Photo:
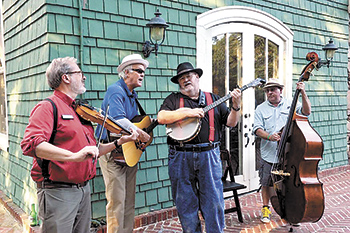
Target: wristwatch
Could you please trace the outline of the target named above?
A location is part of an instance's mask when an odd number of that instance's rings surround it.
[[[232,109],[235,111],[240,111],[241,108],[240,107],[236,108],[235,109],[232,105],[231,108]]]

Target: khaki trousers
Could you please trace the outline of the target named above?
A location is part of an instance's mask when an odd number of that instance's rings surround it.
[[[134,225],[135,203],[136,180],[137,166],[132,167],[117,165],[114,161],[110,153],[100,157],[99,161],[102,172],[105,185],[105,193],[107,200],[106,210],[107,226],[107,233],[132,233]]]
[[[90,232],[91,216],[91,201],[90,186],[89,183],[83,187],[61,188],[38,188],[37,192],[39,204],[39,218],[42,222],[40,229],[40,233],[83,233]]]

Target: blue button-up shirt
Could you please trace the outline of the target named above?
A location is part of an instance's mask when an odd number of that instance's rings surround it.
[[[120,80],[113,84],[109,86],[106,93],[101,107],[104,112],[105,112],[109,103],[109,108],[108,115],[115,120],[126,119],[130,120],[135,117],[138,113],[138,109],[136,101],[137,95],[135,91],[131,92],[130,91],[127,86],[123,79]],[[98,125],[95,132],[95,137],[99,137],[102,126]],[[101,139],[103,140],[107,140],[107,132],[104,128]]]
[[[269,102],[267,100],[258,106],[255,111],[254,124],[253,130],[254,134],[259,128],[271,134],[278,132],[284,127],[287,121],[292,100],[287,100],[281,97],[281,101],[276,107]],[[277,149],[277,141],[272,141],[261,139],[260,149],[261,153],[261,158],[270,163],[274,163],[278,162],[276,155]],[[302,114],[301,110],[302,106],[301,103],[298,102],[296,109],[297,114]]]

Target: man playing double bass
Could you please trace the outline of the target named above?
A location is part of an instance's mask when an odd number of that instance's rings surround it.
[[[270,197],[276,195],[273,186],[271,176],[271,169],[273,164],[278,162],[277,153],[277,143],[280,139],[281,134],[280,131],[285,125],[288,118],[289,111],[292,101],[285,99],[281,96],[284,85],[280,83],[278,79],[270,79],[263,88],[268,99],[256,108],[253,131],[256,135],[262,139],[260,146],[261,157],[259,173],[261,187],[261,193],[263,202],[263,206],[261,212],[261,221],[265,223],[269,223],[271,218],[271,212],[269,208]],[[296,110],[296,113],[307,116],[311,114],[311,104],[305,90],[305,84],[302,82],[298,82],[297,87],[300,91],[302,99],[302,104],[298,103]]]

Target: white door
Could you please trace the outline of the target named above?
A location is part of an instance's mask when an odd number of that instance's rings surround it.
[[[209,26],[208,20],[205,16],[206,20],[201,21],[208,27],[203,30],[203,24],[197,32],[197,66],[204,70],[203,76],[200,80],[200,86],[202,90],[210,91],[223,96],[238,85],[240,87],[259,77],[264,79],[271,78],[281,78],[283,81],[288,69],[286,66],[286,57],[287,45],[286,41],[275,33],[263,27],[249,23],[245,23],[241,21],[235,22],[229,21]],[[245,184],[248,188],[242,191],[250,191],[259,188],[258,168],[259,154],[259,142],[252,133],[252,129],[254,122],[254,111],[256,106],[265,100],[265,95],[261,89],[249,89],[243,91],[242,96],[241,118],[237,127],[225,130],[224,136],[222,142],[225,146],[231,152],[232,160],[236,174],[235,178],[237,182]],[[225,12],[221,12],[216,16],[221,17]],[[198,22],[200,26],[201,19],[199,16]],[[211,14],[215,21],[215,15]],[[227,105],[231,105],[228,100]],[[230,7],[231,10],[237,10]]]

